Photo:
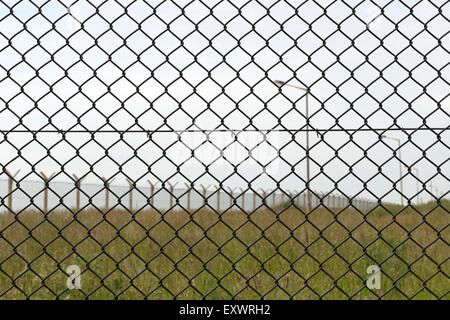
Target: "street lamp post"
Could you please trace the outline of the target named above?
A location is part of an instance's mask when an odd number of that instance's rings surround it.
[[[274,80],[275,84],[280,87],[285,85],[286,86],[292,87],[306,92],[305,99],[305,117],[307,121],[306,128],[306,182],[307,192],[306,211],[309,213],[311,210],[311,194],[309,189],[310,179],[310,171],[309,138],[309,102],[308,98],[309,94],[309,89],[307,88],[297,86],[289,84],[283,81],[278,80]]]
[[[387,137],[389,136],[383,135],[382,134],[382,138],[391,140],[396,141],[398,142],[398,146],[399,146],[398,150],[399,160],[399,165],[400,183],[401,200],[401,204],[402,206],[404,205],[403,196],[403,182],[402,178],[403,176],[402,172],[402,168],[401,149],[401,140],[397,138]]]

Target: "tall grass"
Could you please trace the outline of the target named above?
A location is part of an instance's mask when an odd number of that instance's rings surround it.
[[[5,299],[22,299],[28,296],[33,299],[174,299],[231,299],[289,299],[316,299],[320,297],[327,299],[404,299],[409,298],[424,299],[449,298],[449,202],[443,201],[440,206],[431,203],[415,208],[391,208],[387,211],[381,208],[363,213],[351,209],[341,210],[316,209],[308,215],[307,221],[302,212],[291,206],[281,206],[275,210],[264,208],[251,214],[238,211],[226,211],[220,214],[204,209],[191,212],[181,211],[158,212],[144,209],[133,213],[116,209],[104,213],[89,208],[76,214],[69,211],[51,211],[46,215],[37,211],[26,211],[16,215],[9,213],[0,214],[0,298]],[[81,269],[82,290],[67,290],[65,269],[70,265],[78,265]],[[374,264],[381,266],[381,290],[369,290],[365,285],[367,267]]]

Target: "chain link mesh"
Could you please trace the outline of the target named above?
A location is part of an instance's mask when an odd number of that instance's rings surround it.
[[[0,297],[4,299],[109,299],[448,299],[449,287],[449,141],[450,3],[446,1],[332,1],[318,0],[256,1],[190,1],[0,0],[0,128],[1,132]]]

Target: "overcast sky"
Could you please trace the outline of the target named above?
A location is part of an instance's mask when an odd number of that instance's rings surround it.
[[[139,180],[137,184],[146,184],[146,180],[194,181],[207,184],[222,181],[227,186],[248,186],[246,181],[252,181],[252,188],[274,188],[279,180],[283,189],[300,189],[304,187],[305,171],[305,132],[295,130],[305,130],[305,92],[286,86],[281,89],[272,81],[278,79],[309,89],[310,124],[322,134],[310,133],[312,189],[330,192],[338,180],[338,189],[349,194],[360,193],[368,182],[362,197],[385,196],[387,201],[399,201],[399,193],[391,192],[393,179],[399,179],[398,159],[392,158],[397,142],[390,140],[379,141],[380,133],[402,140],[402,162],[419,169],[421,181],[431,181],[442,192],[449,192],[449,131],[399,131],[398,128],[446,128],[450,122],[450,33],[450,5],[444,1],[365,1],[356,6],[361,1],[293,1],[77,1],[71,6],[72,1],[7,1],[0,2],[0,124],[3,131],[53,130],[78,131],[65,134],[65,140],[60,133],[38,133],[16,132],[0,138],[1,163],[11,171],[22,170],[19,176],[31,180],[39,179],[31,170],[59,173],[54,180],[69,181],[68,175],[89,173],[85,181],[100,183],[99,176],[110,177],[123,170],[114,183],[125,184],[125,176]],[[416,180],[403,168],[405,193],[410,196],[416,192]],[[217,132],[176,134],[168,130],[210,129]],[[116,130],[163,130],[150,135],[137,132],[120,134]],[[238,130],[282,130],[281,131],[242,133]],[[79,132],[86,130],[105,130],[110,132],[92,134]],[[263,174],[261,166],[273,161]],[[209,173],[205,175],[205,164],[210,164]],[[383,15],[375,3],[385,7]],[[216,131],[231,128],[235,133]],[[385,132],[366,129],[394,129]]]

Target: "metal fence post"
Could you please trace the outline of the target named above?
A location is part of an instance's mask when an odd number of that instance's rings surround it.
[[[292,192],[289,190],[287,190],[287,192],[289,196],[289,198],[290,198],[288,207],[291,207],[293,205],[293,201]]]
[[[111,179],[106,179],[104,176],[100,178],[103,180],[105,189],[105,209],[103,210],[108,211],[109,209],[109,189],[110,183],[112,183],[115,179],[115,177],[114,177]]]
[[[48,188],[49,180],[56,174],[54,173],[53,173],[49,176],[51,177],[47,177],[44,172],[41,171],[40,173],[42,178],[44,182],[44,187],[43,192],[44,190],[44,206],[43,210],[45,214],[46,213],[48,212]]]
[[[230,194],[229,203],[230,210],[233,206],[233,202],[234,198],[233,197],[235,189],[236,191],[236,186],[235,188],[227,187],[229,191]]]
[[[12,214],[13,210],[12,200],[13,184],[14,178],[17,176],[20,171],[20,169],[14,174],[12,175],[6,168],[5,170],[6,175],[7,173],[8,179],[8,209]]]
[[[217,204],[216,206],[217,212],[220,212],[220,188],[221,190],[220,186],[215,186],[217,194]]]
[[[262,188],[258,189],[262,191],[262,208],[265,208],[266,206],[266,190],[265,190]]]
[[[81,179],[75,174],[71,175],[73,176],[75,180],[76,194],[76,211],[77,213],[80,209],[80,196],[81,190],[80,192],[80,187],[81,181],[85,178],[81,178]]]
[[[187,211],[190,212],[191,206],[190,196],[191,192],[191,185],[187,183],[184,183],[187,189]]]
[[[295,197],[294,203],[296,207],[299,207],[299,193],[297,189],[294,189]]]
[[[272,209],[275,209],[276,203],[276,189],[269,189],[267,193],[273,192],[272,193]]]
[[[134,182],[132,181],[128,178],[126,178],[127,181],[129,185],[129,211],[132,212],[133,212],[133,196]]]
[[[206,206],[207,204],[207,200],[206,195],[207,191],[210,186],[211,185],[206,186],[206,187],[202,184],[200,184],[200,186],[202,190],[203,202],[203,206]]]
[[[304,191],[302,194],[303,201],[302,202],[304,210],[306,207],[306,194]]]
[[[242,202],[241,207],[242,205],[242,209],[245,213],[245,190],[243,188],[239,188],[241,192]]]
[[[172,209],[173,205],[173,197],[174,187],[179,183],[177,182],[174,184],[173,185],[169,182],[166,183],[169,185],[170,201],[169,200],[170,205],[170,209]]]
[[[154,189],[157,184],[157,183],[154,184],[149,180],[146,181],[149,183],[150,187],[150,204],[153,209],[154,207]]]

